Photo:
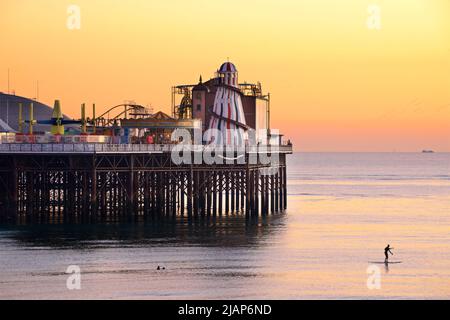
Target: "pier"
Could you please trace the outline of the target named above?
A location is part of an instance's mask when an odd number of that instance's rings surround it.
[[[64,115],[61,101],[56,99],[52,108],[23,97],[8,95],[2,96],[14,110],[14,121],[0,124],[0,221],[47,222],[85,222],[102,220],[107,221],[127,219],[156,219],[181,216],[191,219],[202,217],[229,215],[262,216],[283,212],[287,207],[286,156],[292,152],[292,144],[283,140],[283,135],[270,127],[270,93],[264,94],[260,83],[239,83],[237,67],[228,61],[221,65],[213,77],[203,83],[202,76],[196,84],[179,85],[172,87],[172,116],[132,102],[118,104],[97,115],[96,103],[92,104],[91,118],[87,116],[87,104],[81,103],[81,119],[71,119]]]
[[[270,146],[261,151],[256,147],[245,147],[244,153],[246,160],[228,160],[222,164],[175,164],[171,156],[175,145],[105,144],[0,144],[0,220],[7,221],[37,222],[42,221],[81,222],[146,218],[151,219],[181,216],[194,219],[200,217],[240,214],[251,217],[282,212],[287,208],[286,155],[293,152],[290,145]],[[277,155],[277,161],[264,165],[259,158],[262,151],[267,155]],[[205,150],[205,145],[192,147],[192,157]],[[256,157],[256,163],[250,163],[250,156]]]

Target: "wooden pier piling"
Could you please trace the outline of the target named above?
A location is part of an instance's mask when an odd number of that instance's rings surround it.
[[[283,212],[287,207],[286,155],[292,151],[280,152],[278,162],[269,166],[258,163],[206,164],[175,165],[172,161],[170,152],[60,152],[13,152],[0,147],[0,219],[10,221],[21,219],[32,221],[96,221],[101,220],[130,219],[139,217],[154,218],[174,217],[178,215],[190,218],[241,214],[252,217]],[[267,167],[271,167],[269,175]]]

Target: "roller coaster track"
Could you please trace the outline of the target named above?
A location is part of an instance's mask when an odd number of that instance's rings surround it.
[[[135,113],[146,114],[150,114],[147,108],[141,105],[135,104],[129,104],[125,103],[114,106],[110,108],[102,114],[95,119],[97,125],[104,126],[108,126],[112,124],[118,120],[124,119],[128,119],[129,114]],[[111,118],[110,116],[112,112],[120,108],[125,108],[120,112]]]

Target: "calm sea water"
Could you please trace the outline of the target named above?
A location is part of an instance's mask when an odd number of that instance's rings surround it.
[[[450,298],[450,154],[405,154],[401,153],[371,154],[349,154],[293,154],[289,159],[288,213],[250,222],[240,217],[226,217],[190,223],[139,224],[0,226],[0,298],[65,299],[273,299],[327,299]],[[383,249],[388,242],[394,249],[392,259],[403,262],[387,267],[379,263],[380,289],[369,289],[367,285],[369,261],[384,261]],[[81,268],[81,290],[67,290],[65,270],[71,264]],[[166,270],[155,270],[158,265],[165,266]]]

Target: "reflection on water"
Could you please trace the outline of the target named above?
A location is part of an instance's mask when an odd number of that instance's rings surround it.
[[[89,249],[119,246],[157,246],[162,244],[166,246],[218,246],[223,247],[246,246],[257,246],[261,238],[267,240],[271,233],[284,228],[283,214],[271,216],[247,219],[242,215],[202,218],[191,220],[180,217],[155,221],[123,223],[75,224],[45,224],[29,226],[5,226],[0,228],[0,232],[8,235],[9,240],[14,240],[21,246],[60,249]]]
[[[250,283],[262,276],[267,263],[264,250],[270,247],[286,230],[285,215],[280,215],[249,220],[242,216],[228,216],[190,221],[179,218],[174,221],[166,220],[157,222],[95,224],[89,225],[69,225],[65,224],[22,226],[8,226],[0,229],[0,243],[2,254],[2,263],[0,267],[0,298],[153,298],[218,298],[250,294],[236,289],[248,282],[247,287],[251,288]],[[79,266],[82,272],[83,289],[79,291],[68,291],[65,282],[68,276],[65,272],[69,265]],[[157,270],[157,266],[163,266],[166,270]]]

